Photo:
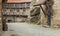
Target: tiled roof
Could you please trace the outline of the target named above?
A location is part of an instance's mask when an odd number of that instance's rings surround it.
[[[6,2],[11,3],[18,3],[27,2],[31,2],[33,0],[9,0]],[[36,0],[36,3],[34,4],[41,4],[45,2],[45,0]]]
[[[6,2],[11,3],[16,3],[27,2],[31,2],[31,0],[9,0]]]

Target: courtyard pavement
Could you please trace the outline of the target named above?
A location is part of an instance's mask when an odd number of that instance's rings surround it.
[[[19,36],[60,36],[60,29],[57,29],[45,28],[40,25],[33,24],[25,23],[7,23],[8,25],[8,31],[2,32],[2,36],[10,36],[14,34],[14,35]]]

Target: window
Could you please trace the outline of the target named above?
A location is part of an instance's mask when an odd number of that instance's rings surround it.
[[[5,12],[6,12],[6,9],[2,10]]]
[[[25,8],[25,4],[21,4],[22,9],[24,6]]]
[[[29,2],[28,4],[27,2],[27,6],[30,6]]]
[[[12,22],[12,20],[8,20],[8,22]]]
[[[23,12],[27,11],[25,10],[27,9],[23,9]]]
[[[19,11],[21,10],[17,9],[16,8],[17,12],[21,12]]]
[[[10,12],[14,12],[15,10],[14,9],[10,9]]]

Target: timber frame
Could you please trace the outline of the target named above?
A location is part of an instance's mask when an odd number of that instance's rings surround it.
[[[45,16],[47,19],[47,25],[51,26],[51,19],[53,15],[53,11],[52,7],[54,3],[54,1],[52,0],[47,0],[42,4],[34,5],[36,6],[40,6],[40,7],[42,10]],[[46,9],[45,11],[41,5],[45,5],[45,9]],[[31,5],[34,4],[33,1]],[[34,0],[34,1],[35,1],[36,0]],[[30,15],[29,14],[29,16],[30,16]],[[47,16],[48,17],[46,17],[46,16]]]
[[[53,8],[52,7],[54,3],[54,0],[46,0],[43,4],[39,4],[35,6],[40,6],[40,7],[42,10],[45,16],[46,19],[47,17],[47,25],[51,26],[51,19],[53,15]],[[43,8],[41,5],[44,5],[45,7],[45,11]],[[45,22],[45,24],[46,24],[46,23]]]

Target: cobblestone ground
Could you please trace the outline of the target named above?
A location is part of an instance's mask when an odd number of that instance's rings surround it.
[[[18,36],[60,36],[60,29],[54,29],[41,27],[40,25],[31,24],[25,23],[7,23],[8,25],[8,29],[9,27],[8,31],[4,32],[2,32],[2,36],[9,36],[13,35]]]

